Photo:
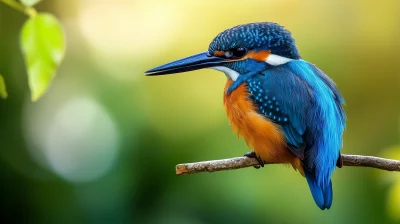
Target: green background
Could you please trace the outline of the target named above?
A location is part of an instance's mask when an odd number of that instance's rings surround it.
[[[53,1],[45,0],[37,5],[37,10],[51,12],[60,19],[66,34],[67,44],[66,55],[48,92],[36,103],[31,103],[26,71],[19,44],[20,30],[27,17],[0,2],[0,72],[7,83],[8,99],[0,101],[0,164],[2,221],[12,222],[67,223],[237,223],[400,223],[400,174],[361,168],[346,167],[336,171],[333,177],[334,201],[330,211],[320,211],[314,203],[304,178],[286,165],[271,165],[259,170],[251,168],[232,171],[181,176],[175,176],[175,164],[240,156],[249,150],[243,140],[238,140],[230,128],[221,102],[226,77],[214,70],[204,70],[172,76],[144,77],[144,71],[161,64],[206,50],[210,41],[221,31],[238,24],[259,21],[272,21],[282,24],[292,31],[303,58],[315,64],[335,80],[347,103],[348,126],[345,132],[343,154],[394,155],[400,151],[393,147],[399,144],[400,110],[400,0],[375,1],[371,0],[337,1],[301,0],[241,1],[164,1],[90,0]]]

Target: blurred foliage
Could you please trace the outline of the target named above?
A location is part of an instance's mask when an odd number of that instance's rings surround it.
[[[389,213],[394,220],[399,221],[400,221],[400,182],[395,182],[391,187],[389,191],[387,199],[388,201],[387,206]]]
[[[8,94],[7,93],[5,84],[3,76],[0,73],[0,97],[4,99],[7,98]]]
[[[20,2],[26,6],[32,7],[33,6],[41,1],[42,0],[20,0]]]
[[[394,175],[391,173],[379,171],[376,172],[380,178],[379,178],[382,183],[386,183],[390,186],[389,187],[387,198],[387,208],[390,215],[393,219],[398,221],[399,223],[400,221],[400,175]],[[380,156],[397,160],[400,160],[400,145],[396,146],[395,146],[384,149]]]
[[[46,91],[55,75],[56,70],[60,64],[63,58],[65,50],[65,44],[64,35],[58,20],[52,14],[46,13],[37,14],[36,10],[32,7],[41,0],[22,0],[21,4],[15,0],[2,0],[2,2],[14,9],[29,16],[21,31],[21,48],[24,55],[26,64],[32,101],[38,100]]]
[[[36,5],[37,10],[52,12],[60,20],[67,35],[68,50],[48,93],[35,103],[30,102],[23,55],[18,51],[20,29],[27,17],[0,3],[0,72],[7,82],[8,99],[0,101],[0,173],[2,188],[1,192],[2,222],[77,223],[297,223],[400,223],[392,214],[397,202],[392,183],[386,184],[384,175],[397,179],[398,173],[376,172],[372,169],[347,167],[337,170],[333,176],[334,202],[330,211],[320,211],[313,201],[306,182],[302,176],[283,165],[272,165],[258,170],[250,169],[176,177],[174,168],[177,163],[232,157],[242,155],[249,150],[243,140],[238,140],[229,126],[222,103],[222,94],[226,77],[212,69],[164,77],[144,77],[144,71],[166,62],[206,50],[212,39],[223,30],[239,24],[257,21],[273,21],[286,26],[294,35],[303,58],[317,65],[334,80],[345,97],[348,126],[345,132],[343,153],[351,154],[380,155],[390,146],[399,144],[400,107],[398,97],[400,93],[399,57],[400,45],[400,0],[389,0],[381,2],[369,0],[339,1],[297,0],[275,1],[247,0],[231,2],[225,1],[97,0],[71,1],[43,1]]]

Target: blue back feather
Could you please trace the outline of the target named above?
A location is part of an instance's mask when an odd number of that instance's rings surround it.
[[[293,153],[302,158],[306,177],[314,199],[318,206],[322,209],[329,208],[332,202],[332,185],[330,180],[332,173],[335,169],[342,143],[342,136],[345,126],[345,114],[342,107],[344,100],[340,93],[331,79],[315,66],[303,60],[295,60],[282,65],[267,69],[255,75],[243,76],[247,83],[251,98],[258,106],[259,112],[274,122],[280,124],[285,135],[289,147]]]
[[[276,123],[280,124],[286,136],[288,145],[293,153],[303,159],[306,142],[304,141],[303,136],[306,130],[306,120],[304,116],[306,114],[308,106],[311,104],[308,87],[306,83],[289,70],[277,67],[265,70],[259,75],[254,77],[248,81],[248,88],[252,99],[258,106],[260,113]]]

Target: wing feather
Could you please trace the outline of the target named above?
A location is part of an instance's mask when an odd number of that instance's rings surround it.
[[[275,69],[270,69],[256,76],[250,81],[248,82],[252,100],[258,105],[259,112],[274,122],[280,125],[286,137],[287,144],[292,152],[303,160],[305,152],[304,152],[306,144],[304,136],[307,128],[306,125],[306,119],[307,109],[312,102],[312,97],[307,84],[298,77],[288,70],[279,68],[273,68]]]

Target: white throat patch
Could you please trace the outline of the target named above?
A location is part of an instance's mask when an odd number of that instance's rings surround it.
[[[224,66],[214,66],[216,67],[211,67],[211,68],[219,71],[224,72],[227,77],[232,79],[234,82],[239,77],[239,73],[231,69]]]

